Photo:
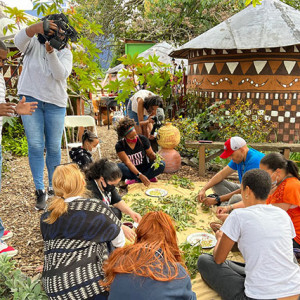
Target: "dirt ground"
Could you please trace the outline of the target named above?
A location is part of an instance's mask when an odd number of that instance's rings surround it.
[[[2,178],[2,189],[0,195],[0,215],[6,229],[11,230],[15,235],[7,241],[8,245],[15,247],[18,251],[18,255],[14,257],[17,262],[20,269],[31,277],[37,274],[36,268],[42,264],[43,256],[43,241],[41,236],[39,223],[42,212],[39,212],[34,209],[35,201],[35,189],[27,157],[13,158],[7,162],[8,170]],[[114,161],[118,160],[114,147],[117,140],[116,132],[111,127],[109,131],[106,126],[98,127],[100,139],[102,140],[101,147],[102,157],[106,157]],[[187,177],[195,181],[206,181],[210,175],[206,178],[200,178],[197,174],[197,169],[187,166],[183,166],[176,174],[181,177]],[[67,162],[66,150],[62,148],[62,163]],[[173,174],[163,174],[158,178],[163,179],[169,179]],[[46,188],[48,184],[45,180]]]

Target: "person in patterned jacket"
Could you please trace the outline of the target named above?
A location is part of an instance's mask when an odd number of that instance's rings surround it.
[[[41,220],[41,230],[44,242],[44,262],[42,278],[43,286],[46,293],[50,300],[84,299],[95,300],[105,300],[108,296],[108,292],[100,285],[100,281],[105,277],[102,268],[103,263],[107,258],[113,247],[122,247],[125,243],[125,238],[121,227],[121,223],[111,210],[101,201],[85,198],[86,186],[84,176],[76,164],[65,164],[57,167],[54,172],[53,177],[53,185],[55,196],[52,201],[47,212],[42,215]]]

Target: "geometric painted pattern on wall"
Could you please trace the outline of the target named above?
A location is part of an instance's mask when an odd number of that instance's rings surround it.
[[[189,53],[187,58],[190,59],[201,56],[220,55],[227,55],[229,56],[233,54],[241,54],[262,53],[300,53],[300,45],[291,45],[293,46],[281,47],[272,48],[256,49],[247,49],[243,50],[239,49],[205,49],[191,50]]]
[[[300,142],[300,44],[286,47],[280,47],[269,49],[234,50],[216,49],[202,49],[189,51],[189,64],[187,68],[188,75],[187,80],[187,92],[191,91],[201,98],[208,98],[213,101],[226,100],[227,105],[233,104],[236,99],[250,100],[258,106],[260,111],[265,111],[265,118],[270,119],[278,124],[277,133],[278,141],[289,142]]]
[[[295,75],[300,75],[300,63],[294,60],[274,61],[258,60],[253,61],[237,62],[209,62],[201,64],[197,63],[188,66],[188,75],[223,75],[227,74],[234,75]]]
[[[247,92],[233,93],[229,91],[225,92],[208,92],[194,91],[200,98],[208,98],[213,101],[226,100],[227,105],[233,104],[237,98],[244,100],[250,100],[257,105],[258,111],[264,111],[266,120],[270,120],[273,122],[278,123],[277,134],[277,140],[285,142],[293,142],[295,143],[300,142],[300,93],[259,93]]]

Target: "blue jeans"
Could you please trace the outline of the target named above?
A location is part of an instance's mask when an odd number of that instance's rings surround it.
[[[2,173],[1,175],[2,171],[2,148],[0,144],[0,190],[1,192],[1,187]],[[0,239],[1,239],[4,233],[4,226],[3,226],[1,218],[0,219]]]
[[[136,112],[132,111],[132,103],[130,99],[127,106],[127,114],[129,118],[134,120],[137,126],[138,124],[139,126],[138,114]],[[148,119],[148,116],[144,116],[144,121]]]
[[[55,166],[59,165],[61,160],[61,143],[64,125],[64,119],[66,111],[66,107],[60,107],[54,104],[46,103],[29,96],[26,96],[26,101],[29,102],[38,101],[38,107],[32,115],[26,115],[22,116],[22,119],[28,143],[29,162],[34,182],[36,189],[44,189],[43,175],[44,171],[44,150],[46,147],[46,163],[48,174],[49,186],[52,187],[52,178]]]
[[[161,165],[155,171],[153,167],[151,167],[152,163],[148,163],[148,164],[144,169],[144,171],[142,171],[143,175],[144,175],[149,179],[151,179],[157,176],[163,172],[165,168],[165,162],[163,161],[161,161]],[[134,173],[130,171],[128,167],[123,163],[118,163],[118,167],[121,169],[122,173],[122,180],[129,179],[134,179],[140,182],[141,182]]]

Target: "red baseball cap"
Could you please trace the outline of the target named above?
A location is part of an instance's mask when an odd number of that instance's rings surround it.
[[[227,140],[224,144],[224,151],[220,156],[220,158],[225,159],[232,155],[234,151],[235,151],[241,148],[246,145],[246,141],[243,138],[236,136]]]

